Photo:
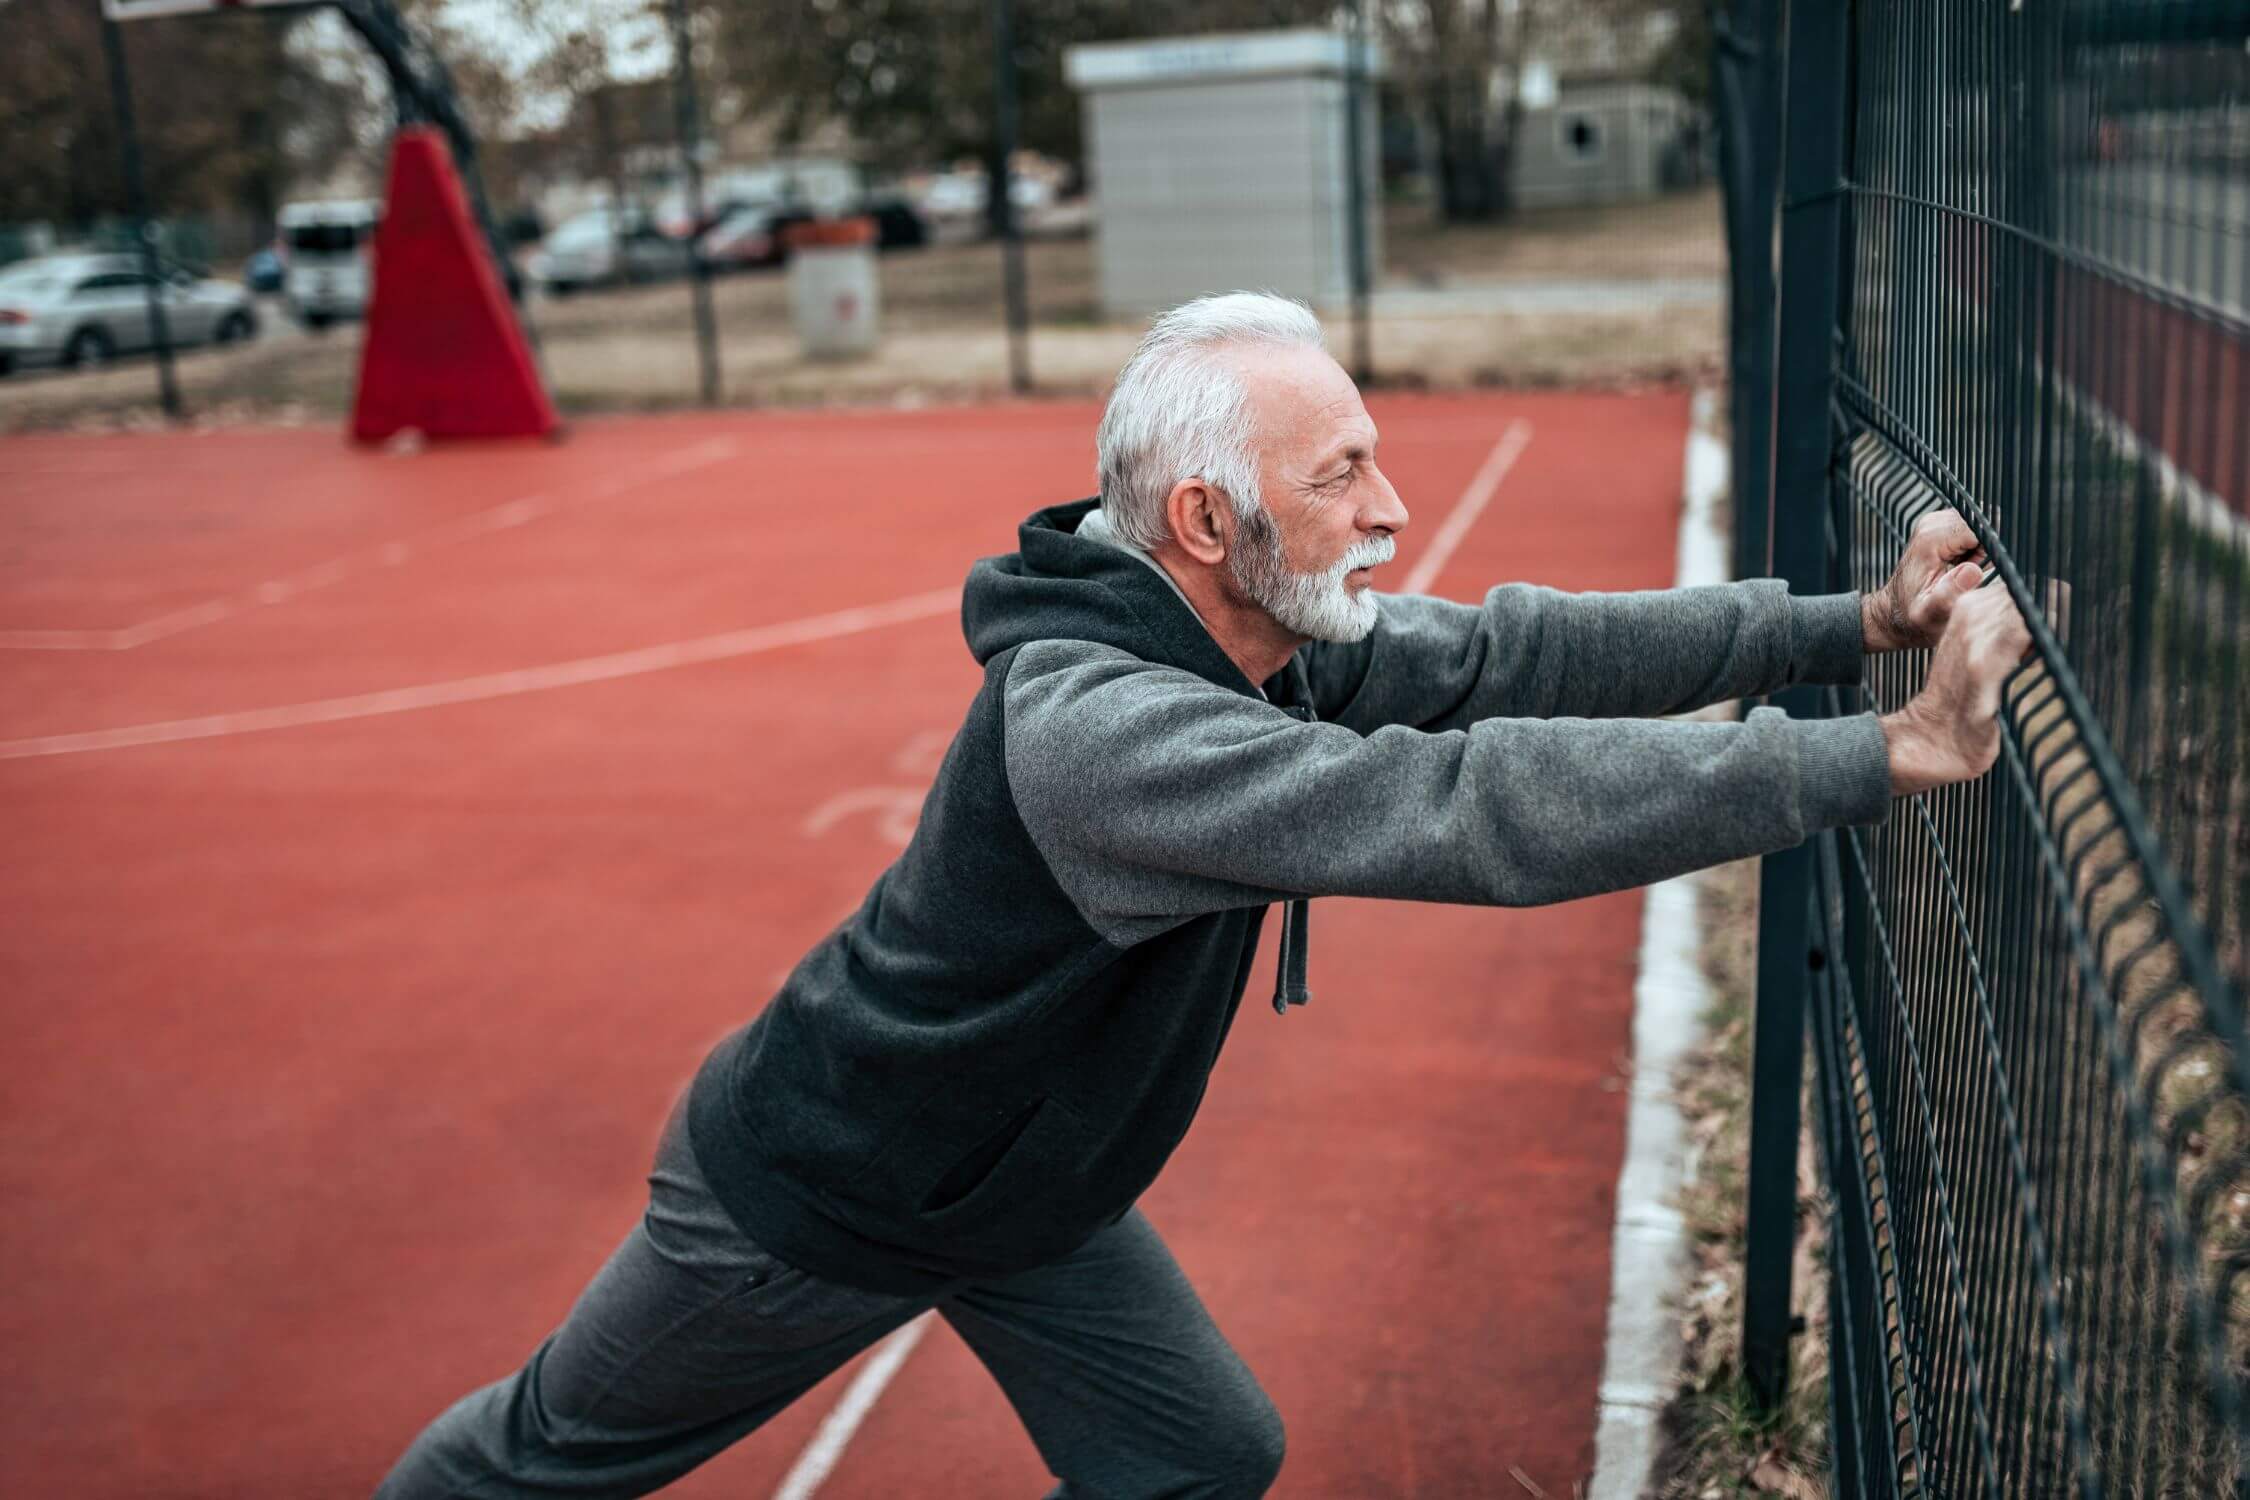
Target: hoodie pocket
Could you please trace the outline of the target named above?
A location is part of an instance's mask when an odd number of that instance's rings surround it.
[[[1075,1196],[1089,1141],[1085,1125],[1071,1110],[1050,1097],[1041,1097],[1019,1112],[948,1168],[924,1197],[918,1212],[923,1221],[935,1227],[970,1225],[989,1217],[1012,1217],[1014,1208],[1053,1194]]]

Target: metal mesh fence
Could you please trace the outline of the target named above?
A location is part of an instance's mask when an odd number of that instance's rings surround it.
[[[1828,1187],[1833,1464],[1839,1495],[2212,1496],[2250,1493],[2244,1370],[2250,1338],[2250,1080],[2241,1007],[2250,968],[2250,210],[2250,5],[2181,0],[2101,5],[1859,0],[1845,30],[1839,290],[1830,370],[1836,432],[1826,520],[1833,585],[1880,587],[1919,514],[1949,506],[1967,515],[2033,628],[2036,652],[2008,685],[2001,763],[1983,780],[1895,805],[1886,824],[1824,840],[1815,856],[1812,995],[1815,1107]],[[1926,657],[1872,660],[1865,688],[1831,695],[1831,711],[1896,710],[1919,689]]]

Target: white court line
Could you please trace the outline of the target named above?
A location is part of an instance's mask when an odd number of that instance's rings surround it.
[[[947,612],[957,607],[961,591],[956,587],[803,619],[617,653],[480,676],[284,706],[103,730],[0,742],[0,760],[71,754],[243,734],[379,716],[605,681],[683,666],[728,659],[842,636]]]
[[[853,1381],[774,1493],[773,1500],[808,1500],[828,1477],[865,1416],[936,1316],[926,1312],[888,1336]]]
[[[734,456],[738,446],[733,438],[716,438],[681,450],[639,468],[605,478],[585,489],[560,495],[538,490],[402,538],[375,544],[237,592],[119,629],[39,630],[0,631],[0,649],[124,651],[328,587],[355,574],[400,566],[422,552],[516,526],[567,507],[606,500],[652,481],[674,477]]]
[[[1518,457],[1530,443],[1534,430],[1529,422],[1519,418],[1512,422],[1497,441],[1402,586],[1401,592],[1409,594],[1425,593],[1483,511]]]

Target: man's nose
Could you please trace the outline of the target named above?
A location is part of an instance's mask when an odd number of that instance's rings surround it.
[[[1392,484],[1380,469],[1371,467],[1372,497],[1363,510],[1361,522],[1364,529],[1380,529],[1394,532],[1404,529],[1409,522],[1409,513]]]

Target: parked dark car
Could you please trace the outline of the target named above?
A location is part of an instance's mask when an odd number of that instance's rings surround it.
[[[248,289],[254,293],[277,293],[283,288],[285,266],[278,250],[270,245],[253,253],[246,262],[243,280]]]
[[[869,198],[863,211],[876,221],[878,250],[887,250],[922,247],[928,243],[929,233],[927,224],[921,215],[902,195],[883,195]]]
[[[769,207],[743,206],[730,209],[697,238],[697,253],[704,265],[714,273],[779,265],[785,253],[774,225],[775,211]]]
[[[777,266],[787,261],[787,230],[796,225],[819,217],[808,208],[739,204],[729,209],[697,239],[698,252],[705,265],[715,272]],[[913,248],[929,243],[927,221],[904,199],[896,195],[879,195],[867,199],[861,213],[875,221],[878,250]]]

